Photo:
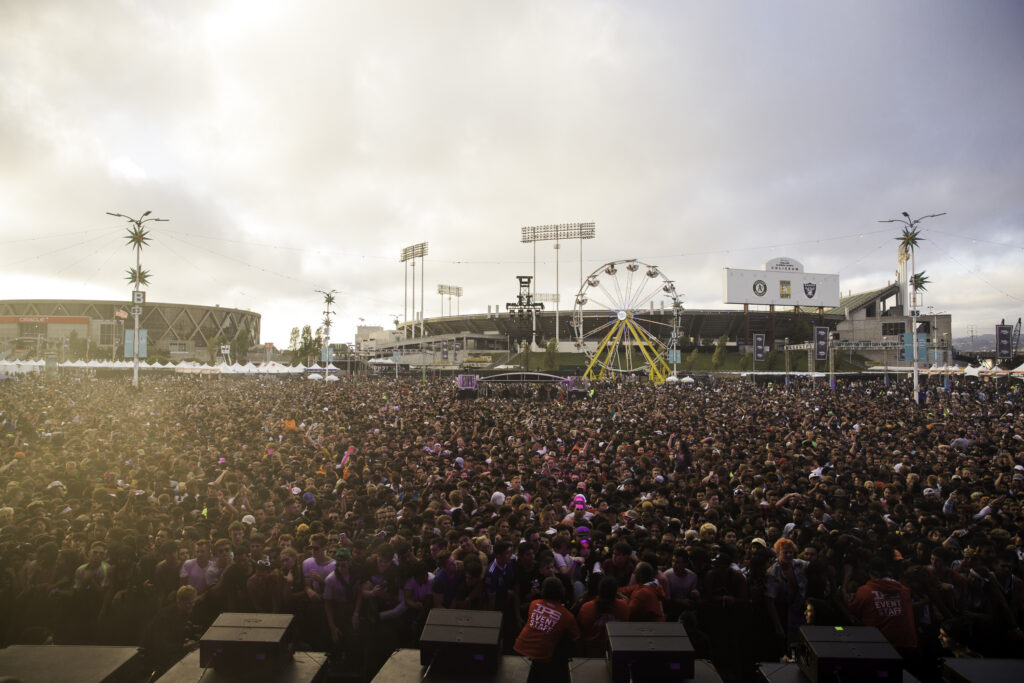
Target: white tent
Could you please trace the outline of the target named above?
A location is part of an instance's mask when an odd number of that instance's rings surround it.
[[[688,376],[680,379],[680,383],[691,384],[695,382],[695,381],[693,377]]]
[[[307,375],[307,380],[323,381],[324,379],[323,375],[316,373],[311,373]]]

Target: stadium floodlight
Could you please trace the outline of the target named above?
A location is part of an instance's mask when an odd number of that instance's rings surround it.
[[[404,309],[404,320],[407,324],[408,318],[408,269],[410,265],[413,269],[412,279],[413,285],[413,291],[412,300],[414,317],[415,319],[415,259],[420,257],[421,265],[421,307],[420,311],[421,325],[421,336],[423,336],[423,300],[424,292],[423,281],[424,277],[423,258],[428,252],[428,242],[421,242],[406,247],[401,250],[400,261],[406,264],[405,273],[405,292],[403,301]],[[415,333],[415,324],[412,331]],[[407,335],[408,330],[406,327],[405,331]]]
[[[579,222],[575,223],[554,224],[523,227],[521,234],[521,243],[533,243],[533,281],[535,287],[536,279],[536,243],[540,241],[555,241],[556,259],[556,295],[560,292],[558,255],[561,240],[580,239],[580,273],[579,282],[583,282],[582,255],[582,240],[587,239],[594,239],[596,231],[594,222]],[[559,329],[559,306],[555,305],[555,321],[556,343],[560,342]]]
[[[444,316],[444,309],[443,305],[444,301],[443,297],[448,294],[449,300],[449,316],[452,316],[451,307],[451,300],[452,296],[456,297],[457,303],[463,294],[463,289],[461,286],[438,284],[437,291],[442,297],[441,301],[442,305],[441,315]]]

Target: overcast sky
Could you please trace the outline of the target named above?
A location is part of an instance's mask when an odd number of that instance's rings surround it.
[[[461,313],[478,313],[516,298],[516,275],[531,273],[533,250],[519,241],[522,226],[594,220],[597,237],[583,244],[584,271],[627,257],[658,265],[677,285],[687,308],[723,308],[722,267],[755,268],[776,255],[796,258],[810,272],[839,274],[842,294],[881,287],[894,279],[898,226],[879,219],[948,212],[925,223],[916,265],[932,279],[922,308],[953,313],[955,337],[1024,314],[1024,4],[1018,1],[830,2],[424,2],[175,2],[0,0],[0,298],[128,299],[125,269],[135,264],[120,222],[105,211],[163,217],[141,259],[152,275],[148,300],[247,308],[262,313],[262,340],[286,346],[291,327],[319,323],[323,306],[314,289],[339,290],[334,340],[351,341],[358,323],[389,325],[404,313],[402,246],[429,241],[425,270],[427,318],[442,314],[437,284],[462,285]],[[579,285],[579,242],[561,248],[559,289],[567,303]],[[555,251],[546,242],[538,245],[538,292],[555,291]]]

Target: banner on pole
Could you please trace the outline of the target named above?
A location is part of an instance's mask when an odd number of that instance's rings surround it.
[[[763,333],[756,333],[753,335],[754,345],[754,360],[757,362],[765,362],[767,354],[766,349],[766,335]]]
[[[900,360],[906,362],[913,362],[913,352],[912,337],[910,333],[905,333],[901,335],[901,340],[903,347],[901,350],[901,356]],[[918,361],[927,361],[927,333],[918,332]]]
[[[828,342],[829,328],[826,326],[814,326],[815,353],[815,361],[824,361],[828,359]]]
[[[124,358],[134,358],[134,330],[130,329],[125,329],[124,354]],[[141,329],[139,336],[140,340],[138,358],[143,358],[147,357],[148,333],[147,329]]]
[[[996,325],[996,347],[998,360],[1008,360],[1012,358],[1012,325]]]

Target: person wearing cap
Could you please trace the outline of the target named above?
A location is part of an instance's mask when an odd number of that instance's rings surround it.
[[[310,536],[308,547],[312,555],[302,561],[302,574],[305,580],[307,596],[310,602],[317,610],[324,597],[326,580],[335,571],[336,561],[327,556],[327,536],[322,533],[317,533]]]
[[[336,551],[333,561],[334,569],[328,576],[324,583],[323,602],[328,629],[336,653],[350,655],[359,652],[355,639],[360,622],[360,610],[362,603],[362,582],[357,567],[353,566],[352,553],[348,548],[341,548]]]

